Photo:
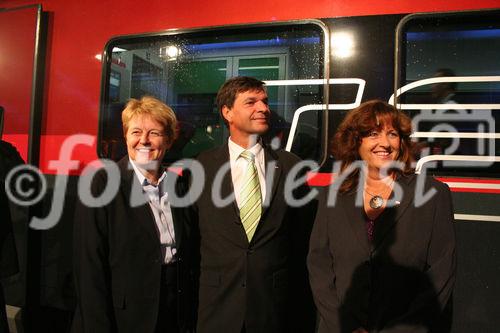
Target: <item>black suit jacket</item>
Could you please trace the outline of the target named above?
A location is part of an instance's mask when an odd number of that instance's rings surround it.
[[[110,203],[98,208],[89,208],[80,203],[76,211],[74,235],[74,267],[78,301],[73,326],[74,332],[154,332],[158,315],[161,268],[163,259],[153,214],[147,202],[137,207],[131,207],[130,202],[131,191],[136,191],[139,196],[142,189],[126,155],[118,164],[120,172],[120,186],[117,194]],[[188,209],[172,207],[172,213],[176,238],[179,291],[179,322],[183,330],[192,325],[192,317],[189,308],[193,303],[190,297],[193,278],[191,270],[191,217]],[[100,170],[93,179],[91,190],[95,197],[102,193],[107,183],[106,171]],[[176,190],[180,195],[187,186],[180,177],[176,185]]]
[[[18,265],[17,254],[12,226],[12,220],[11,218],[9,201],[5,191],[5,184],[2,178],[0,181],[0,211],[2,215],[2,219],[0,222],[0,278],[4,278],[12,275],[18,272]],[[6,310],[5,309],[5,299],[2,285],[0,283],[0,333],[9,332]]]
[[[7,142],[0,140],[0,211],[2,215],[0,223],[0,278],[4,278],[16,274],[19,270],[17,253],[10,209],[10,201],[5,190],[5,181],[8,174],[13,168],[24,163],[16,148]],[[3,290],[3,286],[0,284],[0,332],[9,332],[5,306],[5,302]]]
[[[0,210],[2,213],[2,220],[0,223],[0,278],[4,278],[15,274],[19,271],[17,254],[14,237],[10,208],[10,202],[5,189],[5,181],[8,174],[12,169],[24,163],[19,153],[14,146],[7,142],[0,140]]]
[[[431,178],[423,178],[426,192],[432,188],[436,192],[432,198],[419,206],[415,192],[418,176],[401,176],[396,180],[404,193],[399,205],[392,208],[386,208],[375,224],[374,241],[369,243],[366,230],[363,207],[355,207],[356,191],[338,195],[336,205],[327,208],[326,193],[322,194],[311,238],[308,264],[311,284],[316,304],[320,313],[319,332],[351,332],[361,326],[371,332],[445,332],[442,312],[450,299],[455,279],[455,242],[453,226],[453,212],[450,191],[446,185]]]
[[[240,332],[245,324],[247,333],[256,332],[287,332],[292,323],[299,323],[303,327],[310,323],[312,310],[307,295],[308,288],[305,261],[309,233],[312,221],[308,225],[306,215],[311,211],[290,208],[285,201],[285,180],[291,169],[299,160],[295,155],[282,150],[274,151],[264,146],[266,170],[266,179],[274,172],[274,180],[266,180],[266,201],[271,204],[264,206],[261,219],[250,244],[240,220],[237,205],[234,201],[224,207],[217,207],[212,200],[212,191],[217,174],[222,166],[229,161],[229,151],[227,144],[203,153],[197,158],[204,167],[206,178],[204,189],[197,203],[201,241],[201,254],[198,321],[198,332]],[[224,198],[233,193],[233,188],[230,169],[226,169],[221,186],[214,189]],[[290,315],[295,310],[302,314],[295,322]],[[303,186],[294,193],[297,197],[304,190]],[[293,290],[293,300],[289,291]]]
[[[16,274],[19,270],[17,256],[17,254],[14,237],[12,222],[10,211],[10,202],[5,191],[5,184],[3,180],[0,180],[0,209],[2,216],[2,220],[0,223],[0,278],[4,278]]]

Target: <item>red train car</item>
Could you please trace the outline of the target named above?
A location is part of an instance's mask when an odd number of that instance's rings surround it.
[[[316,187],[331,183],[333,159],[329,152],[330,139],[345,113],[365,100],[379,98],[395,103],[413,118],[414,138],[422,149],[416,168],[418,172],[426,172],[449,184],[453,192],[459,255],[458,277],[454,301],[453,332],[496,332],[499,325],[500,223],[500,129],[500,4],[498,0],[424,1],[324,1],[302,2],[289,0],[240,2],[228,1],[156,1],[139,4],[135,1],[43,1],[5,0],[0,3],[0,105],[3,109],[2,139],[13,144],[28,163],[41,171],[25,181],[24,195],[12,206],[22,273],[4,283],[8,303],[22,309],[25,329],[35,331],[67,332],[75,302],[71,274],[72,217],[80,173],[93,161],[100,158],[119,159],[124,153],[120,116],[121,109],[128,98],[149,94],[158,97],[173,107],[180,121],[179,138],[166,158],[166,163],[195,155],[203,150],[222,143],[228,134],[214,106],[214,98],[219,85],[233,75],[251,75],[266,81],[271,102],[273,130],[268,140],[318,164],[318,173],[311,174],[310,183]]]

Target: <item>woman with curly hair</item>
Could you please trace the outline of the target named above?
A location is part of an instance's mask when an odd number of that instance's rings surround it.
[[[447,305],[450,300],[455,279],[455,242],[453,226],[453,212],[450,191],[446,185],[431,178],[416,176],[412,169],[411,121],[408,116],[383,101],[373,100],[364,103],[348,113],[339,127],[333,142],[333,153],[340,166],[340,172],[331,188],[320,196],[319,208],[311,237],[308,264],[311,285],[320,316],[319,331],[332,333],[339,332],[443,332],[449,329],[449,314]]]

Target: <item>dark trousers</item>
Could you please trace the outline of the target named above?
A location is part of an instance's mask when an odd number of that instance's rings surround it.
[[[177,266],[174,262],[173,264],[164,265],[162,268],[161,277],[160,300],[157,324],[155,333],[179,332],[178,318],[177,277]]]
[[[0,333],[8,333],[9,331],[8,322],[7,318],[5,301],[4,298],[3,287],[0,283]]]

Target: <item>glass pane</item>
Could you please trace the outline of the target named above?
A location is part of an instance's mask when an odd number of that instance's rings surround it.
[[[107,49],[109,55],[106,70],[106,80],[100,127],[100,152],[102,156],[117,160],[126,154],[121,124],[121,111],[129,98],[139,98],[144,95],[155,96],[172,107],[179,120],[179,137],[165,158],[166,163],[185,157],[194,157],[201,151],[226,143],[228,131],[220,117],[215,104],[216,93],[226,79],[239,75],[249,75],[268,82],[267,90],[271,101],[272,119],[272,129],[264,139],[285,148],[294,114],[299,107],[311,103],[323,103],[322,84],[311,87],[300,85],[292,86],[283,84],[283,80],[297,80],[320,79],[324,77],[323,52],[323,30],[315,24],[301,24],[191,32],[173,35],[121,38],[110,44]],[[312,112],[299,119],[292,150],[305,158],[321,159],[320,152],[321,118],[318,112]],[[298,133],[302,130],[304,120],[314,127],[307,142],[314,142],[313,148],[303,149]]]
[[[280,79],[279,75],[280,63],[279,58],[276,57],[262,58],[239,59],[239,67],[238,71],[240,76],[250,76],[255,77],[261,80],[276,80]],[[280,64],[283,66],[286,64]]]
[[[500,22],[497,15],[478,14],[460,15],[427,17],[409,21],[403,33],[404,53],[402,61],[404,66],[401,78],[401,87],[411,83],[419,85],[402,94],[399,101],[405,104],[417,104],[407,110],[413,119],[415,135],[420,147],[420,158],[429,155],[447,155],[474,156],[463,161],[448,161],[445,156],[441,161],[426,165],[435,171],[458,174],[484,172],[497,175],[500,170],[499,163],[477,161],[484,156],[500,156],[500,141],[494,137],[500,133],[500,109],[490,104],[500,104],[500,80],[493,78],[500,75],[500,64],[497,59],[500,52]],[[419,82],[425,79],[431,79],[426,82]]]
[[[144,95],[164,96],[164,92],[166,91],[163,80],[163,69],[160,63],[153,62],[149,55],[146,60],[137,55],[132,54],[133,63],[132,61],[131,93],[131,97],[135,98],[139,98]],[[110,79],[110,85],[113,83]]]
[[[177,140],[176,144],[180,148],[172,150],[182,154],[177,157],[195,157],[199,152],[211,148],[216,144],[222,142],[225,130],[224,123],[220,117],[216,105],[216,96],[218,88],[226,81],[227,60],[208,60],[206,61],[178,62],[169,67],[173,80],[172,97],[168,102],[176,112],[179,122],[181,136]]]
[[[280,75],[280,66],[285,67],[284,61],[280,65],[280,57],[261,57],[259,58],[255,58],[239,59],[238,68],[238,75],[243,76],[251,76],[263,80],[275,80],[284,79]],[[273,125],[274,125],[272,131],[281,131],[282,129],[277,128],[278,123],[277,119],[281,119],[284,110],[280,106],[280,102],[282,102],[283,98],[280,99],[279,92],[283,93],[283,87],[272,86],[267,88],[270,109],[272,113]]]

